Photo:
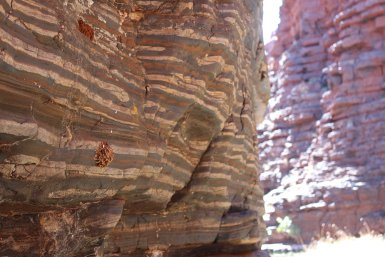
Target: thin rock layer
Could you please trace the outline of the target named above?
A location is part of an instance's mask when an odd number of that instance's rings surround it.
[[[115,1],[67,0],[44,1],[36,0],[4,0],[0,4],[0,256],[199,256],[221,252],[237,253],[259,249],[264,233],[262,192],[259,182],[258,158],[256,140],[256,125],[263,115],[269,90],[264,68],[261,33],[262,1],[242,0]]]

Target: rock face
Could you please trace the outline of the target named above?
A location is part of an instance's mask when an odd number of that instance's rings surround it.
[[[221,253],[237,253],[258,250],[265,233],[265,228],[261,217],[264,211],[261,186],[259,180],[256,126],[264,112],[269,90],[264,68],[261,35],[262,1],[240,0],[219,1],[213,0],[146,1],[126,0],[65,0],[44,1],[38,0],[6,0],[0,2],[0,256],[198,256]]]
[[[259,128],[259,144],[263,166],[262,181],[268,193],[265,198],[270,216],[270,225],[274,225],[275,218],[289,215],[300,228],[305,241],[326,233],[333,223],[339,228],[354,234],[367,225],[378,232],[385,232],[380,221],[384,219],[385,197],[385,89],[384,75],[385,61],[385,17],[384,0],[363,1],[355,0],[285,0],[281,9],[281,23],[277,32],[277,38],[268,46],[269,60],[272,81],[272,97],[268,106],[268,113],[263,123]]]

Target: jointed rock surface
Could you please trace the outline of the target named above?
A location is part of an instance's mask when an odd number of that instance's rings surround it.
[[[267,213],[271,215],[269,225],[274,225],[276,217],[292,216],[294,222],[300,226],[304,240],[309,241],[312,237],[324,236],[339,229],[355,234],[362,230],[373,230],[381,233],[385,233],[385,128],[385,84],[384,79],[385,57],[385,16],[383,0],[362,1],[358,0],[284,0],[281,12],[281,23],[277,32],[277,39],[268,46],[272,82],[272,97],[269,103],[267,116],[259,128],[259,144],[264,172],[260,178],[268,193],[265,199],[268,206]]]

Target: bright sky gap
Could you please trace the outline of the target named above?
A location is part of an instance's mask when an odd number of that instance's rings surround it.
[[[264,42],[266,43],[270,42],[272,38],[272,34],[277,28],[280,21],[279,9],[282,4],[282,0],[264,0],[263,5],[263,28]]]

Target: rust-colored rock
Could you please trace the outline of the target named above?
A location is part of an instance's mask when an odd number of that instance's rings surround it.
[[[81,19],[79,19],[78,22],[79,27],[79,31],[82,33],[92,41],[94,38],[94,32],[91,26],[87,24]]]
[[[384,87],[385,47],[383,41],[385,33],[383,0],[362,1],[354,0],[318,0],[314,1],[298,0],[285,0],[281,12],[281,23],[277,32],[277,39],[268,46],[272,82],[272,97],[269,103],[267,116],[259,129],[259,143],[264,172],[261,179],[268,193],[265,199],[267,203],[267,212],[270,216],[270,225],[274,225],[276,216],[291,216],[296,224],[300,226],[304,240],[308,241],[313,237],[326,234],[328,229],[334,224],[341,229],[354,234],[368,227],[378,232],[384,233],[383,224],[385,201],[385,132],[384,128],[385,114]]]
[[[113,150],[109,144],[105,141],[101,142],[100,142],[95,154],[94,161],[95,159],[96,166],[101,167],[105,167],[111,163],[113,159],[114,153],[113,155]]]
[[[261,74],[264,59],[261,44],[261,1],[243,0],[118,1],[58,0],[0,0],[0,211],[0,256],[157,256],[198,256],[221,253],[236,254],[258,250],[264,236],[262,191],[259,182],[256,127],[264,112],[269,90],[267,79]],[[113,159],[97,153],[100,142],[107,142],[113,151]],[[84,23],[80,29],[79,18]]]

